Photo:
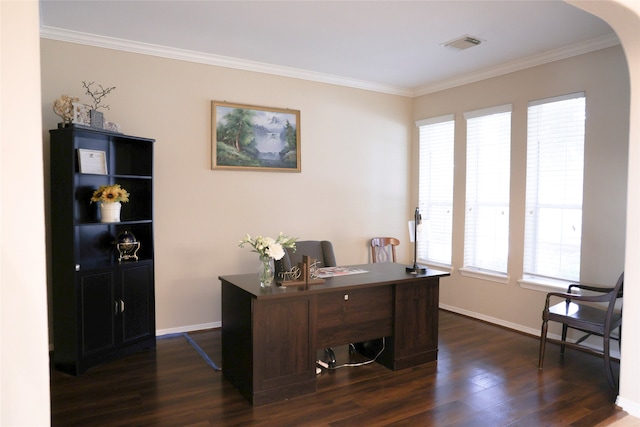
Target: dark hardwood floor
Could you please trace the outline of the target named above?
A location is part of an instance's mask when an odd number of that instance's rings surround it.
[[[75,377],[55,371],[51,375],[52,426],[240,426],[244,425],[273,426],[587,426],[604,425],[624,413],[613,404],[617,394],[608,387],[601,358],[568,349],[563,361],[557,345],[548,345],[543,372],[537,369],[538,339],[448,312],[440,311],[439,361],[400,371],[391,371],[376,363],[356,368],[344,368],[319,375],[317,393],[254,409],[224,378],[222,372],[213,370],[183,337],[159,338],[156,350],[141,353],[91,369],[82,376]],[[220,329],[188,334],[220,366]],[[346,347],[337,347],[338,365],[361,355],[349,355]]]

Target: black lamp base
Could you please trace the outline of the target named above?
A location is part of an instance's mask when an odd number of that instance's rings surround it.
[[[417,264],[418,263],[415,263],[411,266],[407,266],[406,268],[406,272],[412,274],[425,274],[427,271],[427,267],[422,266]]]

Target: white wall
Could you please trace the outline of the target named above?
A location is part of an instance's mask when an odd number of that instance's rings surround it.
[[[50,421],[45,248],[44,207],[42,171],[43,165],[41,131],[38,2],[13,2],[1,1],[0,6],[0,91],[1,95],[0,122],[0,243],[0,426],[35,426],[48,425]]]
[[[620,46],[609,48],[417,98],[413,114],[415,120],[455,113],[456,117],[455,170],[454,242],[453,271],[451,277],[443,279],[441,289],[441,303],[456,311],[495,322],[538,335],[541,321],[540,314],[546,292],[521,288],[517,282],[522,276],[525,206],[527,107],[529,101],[582,91],[586,92],[587,123],[585,141],[585,168],[583,214],[583,243],[581,280],[588,283],[612,286],[625,266],[625,220],[626,216],[629,109],[629,80],[624,52]],[[457,269],[463,266],[465,179],[465,153],[466,127],[463,112],[513,103],[512,123],[509,282],[505,284],[462,276]],[[416,128],[413,135],[417,145],[418,133]]]
[[[258,260],[256,254],[237,246],[246,233],[272,235],[281,232],[304,239],[328,239],[332,241],[338,262],[342,264],[366,263],[369,259],[368,239],[377,235],[398,236],[402,242],[398,257],[410,261],[412,250],[406,238],[406,222],[409,218],[410,203],[406,189],[409,184],[408,157],[411,134],[411,99],[337,86],[48,40],[41,40],[43,128],[55,128],[58,118],[51,109],[52,102],[62,94],[78,96],[88,102],[81,85],[83,80],[117,88],[105,100],[112,108],[104,113],[108,120],[120,123],[125,133],[155,139],[155,254],[157,330],[161,333],[219,325],[221,317],[219,276],[257,271]],[[301,110],[301,173],[287,173],[211,170],[211,100]]]
[[[630,94],[629,165],[627,211],[625,278],[625,306],[623,320],[622,339],[624,343],[622,350],[620,388],[617,403],[629,413],[640,418],[640,366],[637,362],[640,358],[640,340],[638,340],[638,325],[640,325],[640,308],[636,302],[640,300],[640,217],[640,150],[640,3],[636,0],[621,0],[604,2],[576,1],[572,0],[568,2],[601,18],[610,24],[620,39],[626,55],[631,83]]]

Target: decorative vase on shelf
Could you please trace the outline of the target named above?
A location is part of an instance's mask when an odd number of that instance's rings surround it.
[[[261,287],[270,287],[274,279],[275,274],[273,258],[266,256],[262,256],[260,259],[260,264],[258,268],[258,278]]]
[[[91,111],[90,109],[90,125],[92,128],[103,129],[104,127],[104,117],[103,113],[92,109]]]
[[[110,203],[100,203],[101,218],[101,222],[120,222],[121,202],[112,202]]]

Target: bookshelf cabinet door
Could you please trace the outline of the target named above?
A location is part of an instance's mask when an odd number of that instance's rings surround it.
[[[153,274],[153,264],[149,261],[142,261],[135,263],[123,264],[120,269],[120,283],[122,298],[122,321],[121,325],[122,341],[125,344],[129,342],[147,338],[155,334],[154,305]]]
[[[80,275],[79,280],[79,289],[81,304],[80,308],[81,314],[81,345],[83,357],[92,357],[102,353],[114,351],[116,347],[116,341],[114,331],[114,321],[116,313],[114,277],[112,271],[99,271],[91,273]]]

